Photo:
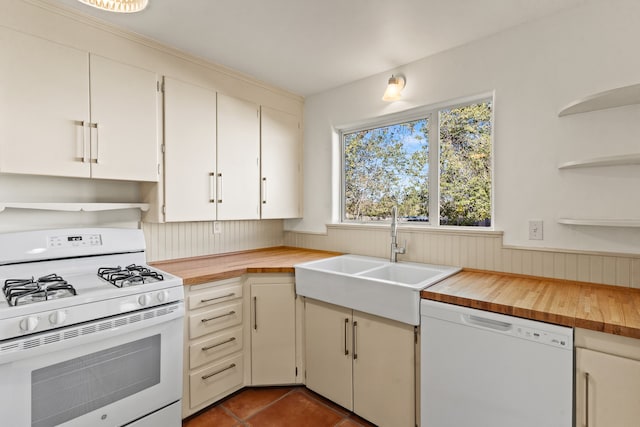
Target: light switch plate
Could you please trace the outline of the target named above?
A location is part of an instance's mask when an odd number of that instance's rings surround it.
[[[529,220],[529,240],[543,240],[543,221],[541,220]]]
[[[213,234],[221,234],[221,225],[219,221],[214,221],[213,224]]]

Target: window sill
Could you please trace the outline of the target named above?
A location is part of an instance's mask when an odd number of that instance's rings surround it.
[[[481,235],[492,236],[503,236],[503,231],[497,230],[490,228],[468,227],[441,226],[417,225],[410,225],[405,222],[398,223],[398,232],[419,233],[429,233],[455,235],[470,235],[477,236]],[[370,223],[343,223],[327,224],[327,229],[346,230],[364,230],[369,229],[373,230],[390,229],[390,223],[379,223],[371,224]]]

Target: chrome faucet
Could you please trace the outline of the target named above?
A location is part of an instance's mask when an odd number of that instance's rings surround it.
[[[405,242],[405,246],[399,248],[397,241],[397,229],[398,225],[397,216],[397,206],[393,206],[392,209],[391,234],[391,245],[390,262],[397,262],[397,254],[406,254],[406,240]]]

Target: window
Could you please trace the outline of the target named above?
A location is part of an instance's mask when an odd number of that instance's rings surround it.
[[[399,216],[406,221],[452,226],[491,226],[491,202],[492,104],[489,99],[478,102],[423,112],[420,116],[383,125],[342,132],[343,154],[343,221],[371,222],[389,220],[392,206],[398,206]]]

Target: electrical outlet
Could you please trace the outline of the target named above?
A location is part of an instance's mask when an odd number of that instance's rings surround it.
[[[217,221],[214,221],[213,224],[213,234],[221,234],[221,223]]]
[[[543,221],[541,220],[530,220],[529,223],[529,240],[543,240]]]

